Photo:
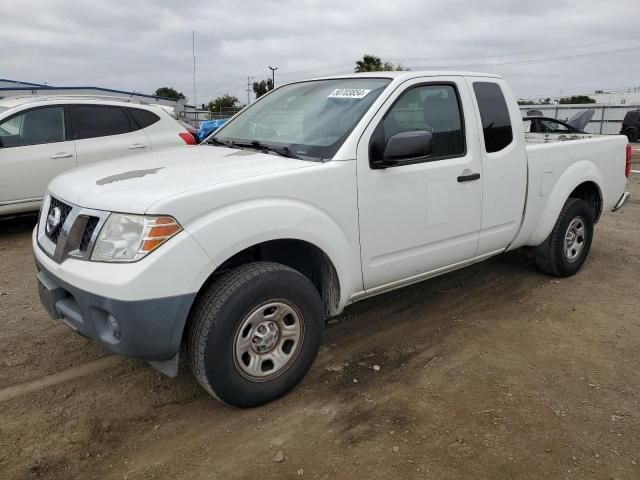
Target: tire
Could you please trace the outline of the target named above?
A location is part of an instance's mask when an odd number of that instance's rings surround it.
[[[559,277],[568,277],[578,272],[586,260],[590,250],[594,232],[593,213],[585,201],[573,198],[569,198],[563,207],[552,231],[548,238],[535,249],[537,267],[545,273]]]
[[[634,127],[632,127],[627,129],[625,133],[628,138],[629,142],[636,142],[638,139],[638,130]]]
[[[187,346],[191,369],[195,378],[204,389],[224,403],[245,408],[259,406],[285,395],[300,381],[311,366],[319,350],[324,323],[323,305],[316,289],[309,279],[297,271],[280,264],[268,262],[256,262],[241,266],[224,274],[208,287],[198,300],[191,317],[187,337]]]

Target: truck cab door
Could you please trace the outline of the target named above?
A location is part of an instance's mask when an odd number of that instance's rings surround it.
[[[481,221],[482,169],[477,128],[473,119],[469,129],[465,120],[469,114],[474,120],[472,98],[462,77],[447,77],[431,83],[428,78],[407,81],[390,96],[364,131],[357,148],[357,181],[361,255],[365,290],[386,289],[423,278],[438,270],[475,258]],[[404,132],[417,132],[417,136],[430,131],[431,143],[429,155],[407,158],[385,165],[379,163],[394,136]]]
[[[527,188],[527,162],[524,127],[517,103],[505,81],[499,79],[481,78],[467,78],[469,89],[473,94],[478,126],[482,132],[480,139],[483,169],[482,217],[478,246],[478,255],[496,253],[508,247],[519,231],[523,218]]]

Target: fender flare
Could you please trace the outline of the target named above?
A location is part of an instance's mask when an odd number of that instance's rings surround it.
[[[360,238],[353,232],[350,236],[340,224],[325,211],[315,206],[294,199],[271,197],[267,199],[254,199],[221,207],[211,211],[188,226],[187,230],[212,259],[213,267],[210,274],[228,259],[248,248],[266,242],[276,240],[300,240],[315,246],[323,252],[334,266],[340,285],[339,311],[344,307],[354,291],[362,290],[362,276],[357,274],[361,272],[359,244],[353,244],[349,238]],[[357,224],[352,227],[357,230]]]
[[[601,199],[604,201],[601,185],[605,184],[602,174],[597,166],[594,162],[587,160],[579,160],[566,169],[558,180],[556,181],[551,194],[547,202],[542,216],[538,223],[531,241],[531,245],[538,245],[545,241],[552,230],[564,205],[572,192],[580,185],[587,182],[591,182],[595,184],[598,189]]]

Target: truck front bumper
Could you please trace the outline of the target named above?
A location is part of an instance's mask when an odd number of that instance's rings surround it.
[[[128,264],[113,264],[73,259],[68,259],[59,264],[52,259],[39,247],[34,230],[32,243],[37,269],[37,281],[41,302],[51,317],[63,322],[70,328],[114,353],[151,362],[155,367],[166,373],[172,369],[162,364],[170,361],[172,365],[177,364],[177,355],[190,309],[198,291],[212,270],[211,260],[192,237],[185,232],[176,235],[168,244],[141,261]]]
[[[623,194],[612,210],[614,212],[620,209],[621,208],[626,204],[630,197],[630,193],[628,192],[624,192]]]
[[[52,319],[60,320],[73,330],[115,353],[125,356],[150,361],[163,362],[171,359],[178,352],[183,329],[176,327],[184,325],[196,293],[163,298],[131,301],[114,300],[82,290],[59,279],[37,262],[38,271],[37,280],[40,300]]]

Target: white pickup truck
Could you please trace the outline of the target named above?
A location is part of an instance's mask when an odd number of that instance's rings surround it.
[[[507,84],[497,75],[455,72],[382,72],[308,80],[278,87],[242,111],[201,145],[142,155],[133,163],[125,159],[93,164],[61,175],[50,184],[33,237],[41,300],[51,316],[115,353],[146,360],[169,376],[177,373],[179,351],[185,353],[196,380],[211,394],[229,404],[245,407],[263,404],[288,392],[303,377],[318,353],[325,318],[337,315],[350,303],[454,270],[522,246],[535,247],[538,268],[554,276],[570,276],[581,268],[590,250],[594,226],[601,214],[620,208],[630,196],[623,190],[630,171],[630,153],[625,136],[604,136],[527,144],[518,106]]]

